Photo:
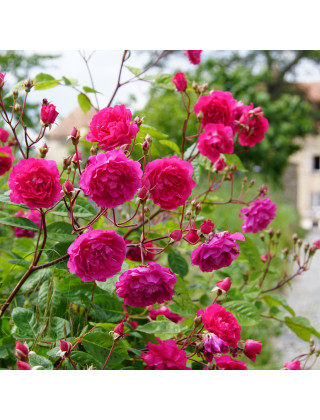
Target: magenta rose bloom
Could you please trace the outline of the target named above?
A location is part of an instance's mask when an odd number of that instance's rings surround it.
[[[149,315],[152,320],[156,320],[157,316],[162,315],[163,315],[170,320],[175,323],[178,323],[184,320],[185,319],[177,314],[176,314],[169,310],[169,308],[165,306],[162,307],[158,309],[149,309]]]
[[[215,163],[214,168],[218,171],[222,171],[227,165],[224,159],[222,158],[218,159]]]
[[[41,108],[40,114],[40,118],[43,123],[47,125],[53,124],[59,114],[56,110],[56,107],[52,104],[46,104],[48,105],[43,105]]]
[[[15,159],[12,153],[12,151],[10,147],[6,146],[2,146],[1,148],[0,146],[0,176],[5,174],[5,173],[9,171],[12,166],[12,163],[14,160]]]
[[[240,145],[252,147],[263,140],[264,136],[268,129],[269,125],[268,121],[263,115],[262,111],[260,107],[253,109],[253,104],[251,104],[243,113],[239,121],[239,141]]]
[[[237,103],[230,92],[214,91],[209,95],[201,96],[196,104],[194,105],[194,111],[197,116],[201,110],[203,116],[201,123],[204,128],[207,124],[222,124],[230,127],[234,124],[235,116],[235,107]]]
[[[233,314],[225,309],[225,308],[218,304],[213,304],[208,307],[204,309],[200,309],[197,313],[197,316],[201,316],[204,326],[208,331],[213,333],[222,340],[228,345],[232,347],[236,347],[238,342],[240,339],[240,334],[241,328]]]
[[[231,278],[229,277],[227,277],[221,280],[216,283],[218,288],[226,292],[231,288],[231,283],[232,285]]]
[[[203,234],[207,234],[211,233],[215,225],[214,224],[211,220],[205,220],[200,226],[200,230]]]
[[[261,341],[256,341],[251,339],[247,339],[245,342],[244,354],[250,359],[254,362],[256,358],[256,355],[261,353],[262,345]]]
[[[125,107],[125,105],[117,105],[113,108],[111,107],[107,107],[98,112],[93,118],[89,126],[90,130],[87,136],[87,140],[90,142],[97,142],[99,147],[106,151],[112,150],[123,145],[129,145],[140,129],[135,122],[131,122],[132,114],[130,110]]]
[[[21,204],[22,203],[26,204],[29,208],[49,208],[58,202],[62,195],[61,192],[60,177],[56,162],[51,160],[32,158],[20,160],[14,167],[9,177],[8,185],[11,190],[10,199],[13,203]]]
[[[31,369],[30,365],[23,361],[17,361],[17,370],[32,370],[32,367]]]
[[[277,205],[271,201],[269,197],[263,199],[258,199],[252,202],[249,207],[242,207],[239,217],[244,219],[244,222],[241,227],[243,231],[249,233],[249,232],[256,233],[266,228],[272,221],[275,218],[276,214]]]
[[[299,360],[293,360],[295,361],[288,362],[283,366],[288,370],[301,370],[301,365]]]
[[[117,296],[124,298],[124,304],[136,307],[145,307],[157,303],[161,304],[172,299],[174,285],[177,279],[174,273],[170,269],[162,267],[162,266],[154,262],[150,262],[145,266],[140,266],[136,268],[130,269],[121,274],[119,281],[115,283]]]
[[[146,346],[148,350],[147,354],[141,353],[141,359],[144,360],[147,365],[146,370],[190,370],[191,368],[186,367],[187,359],[186,354],[184,350],[178,348],[176,342],[172,339],[162,341],[157,337],[159,345],[148,342]]]
[[[9,136],[9,132],[6,130],[0,127],[0,141],[4,143],[8,140]]]
[[[35,210],[24,211],[21,208],[16,214],[15,212],[14,216],[21,217],[23,217],[34,222],[40,229],[41,221],[41,216],[39,212]],[[25,237],[32,238],[35,236],[36,232],[37,231],[33,231],[16,227],[13,227],[15,237]]]
[[[247,367],[245,363],[239,360],[232,359],[229,355],[224,355],[222,356],[215,356],[214,359],[216,363],[220,370],[247,370]]]
[[[229,348],[228,344],[223,340],[213,333],[207,333],[209,334],[205,334],[203,341],[204,346],[203,351],[204,357],[205,357],[207,361],[211,362],[213,358],[214,354],[220,353],[224,353],[228,352]]]
[[[99,281],[104,282],[109,278],[120,272],[123,263],[126,256],[126,247],[124,239],[114,231],[110,230],[105,231],[101,230],[95,230],[91,229],[77,238],[66,251],[70,256],[67,265],[70,272],[76,274],[83,282]]]
[[[175,84],[177,91],[185,91],[187,87],[187,81],[185,76],[184,73],[180,72],[177,72],[171,81]]]
[[[167,210],[175,209],[184,204],[186,200],[190,195],[192,190],[197,184],[191,179],[191,175],[193,172],[193,168],[191,164],[177,157],[172,157],[170,158],[166,158],[158,159],[148,163],[146,167],[144,176],[142,180],[142,186],[148,189],[150,193],[150,199],[156,204]]]
[[[185,54],[188,58],[191,64],[197,65],[200,63],[201,57],[200,57],[203,50],[187,50],[186,49]]]
[[[239,255],[239,245],[235,241],[237,240],[244,241],[245,239],[241,233],[236,233],[232,234],[227,231],[224,232],[216,233],[209,242],[204,243],[198,246],[191,254],[191,261],[192,265],[198,265],[201,271],[206,272],[211,272],[230,265]]]
[[[198,141],[198,148],[201,154],[209,158],[211,162],[216,162],[219,158],[221,153],[231,154],[234,150],[233,143],[233,132],[231,127],[225,126],[222,124],[207,124],[205,128],[205,132],[200,135]]]
[[[89,157],[86,169],[83,171],[79,181],[80,186],[86,195],[90,194],[90,197],[98,206],[110,208],[114,208],[132,199],[138,189],[141,185],[142,172],[140,163],[126,157],[123,150],[119,149]]]

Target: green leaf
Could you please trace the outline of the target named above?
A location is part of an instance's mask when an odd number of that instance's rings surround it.
[[[76,235],[71,234],[73,229],[71,224],[64,222],[56,222],[49,224],[47,227],[48,238],[52,240],[59,241],[73,241],[76,239]]]
[[[178,145],[172,141],[170,140],[159,140],[159,143],[163,145],[168,147],[179,155],[180,153],[180,149]]]
[[[120,272],[111,278],[107,279],[106,282],[96,282],[97,286],[101,289],[106,291],[111,295],[115,290],[115,283],[118,281],[121,274],[129,269],[129,265],[125,262],[123,264]]]
[[[65,339],[69,336],[70,332],[70,325],[69,321],[59,317],[52,317],[50,325],[50,329],[46,331],[46,336],[50,337],[50,339],[58,340],[61,339]]]
[[[245,241],[243,241],[239,242],[240,252],[240,257],[243,255],[252,267],[256,268],[260,267],[261,264],[259,251],[253,241],[246,235],[244,235],[245,237]]]
[[[78,102],[80,107],[84,113],[87,113],[90,109],[92,105],[91,106],[91,102],[87,95],[80,93],[78,96]]]
[[[161,140],[166,139],[168,136],[165,134],[156,129],[156,128],[143,124],[140,128],[138,133],[137,136],[138,144],[140,139],[141,143],[142,141],[148,133],[153,139]]]
[[[29,309],[19,307],[15,307],[12,312],[12,319],[18,330],[14,332],[14,336],[18,339],[34,340],[37,334],[36,321],[33,311]]]
[[[190,297],[189,292],[186,286],[184,281],[179,277],[177,277],[177,280],[175,284],[174,289],[173,301],[176,303],[183,309],[197,310],[197,308],[192,301]]]
[[[7,191],[4,193],[0,194],[0,202],[8,205],[15,206],[27,209],[29,209],[26,205],[22,204],[18,204],[14,203],[13,204],[10,200],[9,194],[10,196],[11,191]]]
[[[60,81],[55,79],[51,75],[43,73],[39,73],[33,80],[34,84],[34,89],[37,90],[43,90],[52,88],[58,85],[59,85]]]
[[[278,307],[279,305],[283,307],[285,309],[293,316],[295,316],[295,312],[294,311],[288,304],[284,297],[280,295],[270,294],[268,295],[264,295],[264,297],[263,297],[266,303],[269,307]]]
[[[73,213],[76,218],[90,219],[91,220],[95,215],[96,217],[97,212],[94,208],[86,199],[82,197],[78,197],[76,203]],[[50,213],[60,216],[64,217],[68,217],[68,212],[63,201],[56,206],[56,208]]]
[[[0,223],[6,225],[17,227],[23,229],[34,231],[38,231],[39,227],[33,222],[32,221],[27,219],[27,218],[15,216],[8,216],[10,217],[2,218],[0,222]]]
[[[24,293],[28,292],[35,288],[40,282],[43,282],[47,280],[52,276],[52,272],[51,268],[47,268],[47,269],[38,270],[31,274],[30,276],[22,286],[21,289]]]
[[[102,93],[92,88],[87,86],[83,86],[83,90],[87,93]]]
[[[85,335],[82,340],[83,341],[94,344],[105,349],[109,349],[112,345],[113,341],[111,336],[110,336],[108,332],[97,331],[93,331],[90,333]]]
[[[137,328],[137,331],[143,332],[149,334],[153,334],[162,339],[166,339],[172,337],[177,334],[181,332],[186,330],[188,327],[181,324],[177,324],[173,322],[169,321],[152,321]]]
[[[286,317],[285,320],[286,325],[300,338],[305,341],[309,341],[311,336],[311,334],[319,338],[320,338],[320,332],[319,332],[313,328],[310,324],[310,322],[307,318],[299,316],[294,316],[296,317]]]
[[[247,172],[240,159],[237,154],[227,154],[222,156],[226,157],[225,158],[227,165],[230,166],[234,164],[237,166],[237,170],[241,171],[242,172]]]
[[[186,276],[188,273],[188,264],[186,260],[179,254],[177,252],[173,252],[168,254],[168,262],[170,267],[173,272],[181,276],[182,277]]]
[[[49,360],[42,356],[37,355],[33,352],[30,352],[29,355],[29,365],[34,368],[35,367],[37,367],[40,371],[40,369],[49,370],[53,370],[53,366],[51,362]]]
[[[63,256],[67,254],[67,251],[72,242],[59,242],[61,243],[56,243],[52,248],[47,251],[48,259],[50,261],[52,261]],[[55,265],[55,267],[64,268],[66,268],[66,266],[68,258],[67,259],[62,261]]]
[[[236,317],[238,321],[241,326],[252,326],[260,323],[261,319],[258,311],[255,305],[249,302],[236,300],[237,301],[225,302],[224,307],[232,313]]]
[[[198,184],[200,182],[201,176],[201,165],[200,165],[198,157],[191,162],[193,167],[193,177],[196,183]]]
[[[125,66],[130,72],[136,76],[139,76],[137,75],[141,74],[142,70],[140,68],[128,66]]]

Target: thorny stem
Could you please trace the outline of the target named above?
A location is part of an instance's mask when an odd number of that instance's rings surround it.
[[[104,370],[109,360],[114,349],[115,345],[116,342],[114,340],[113,343],[107,358],[102,368],[102,370]]]

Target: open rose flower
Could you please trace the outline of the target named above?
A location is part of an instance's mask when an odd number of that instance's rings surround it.
[[[40,228],[41,222],[41,217],[39,212],[35,210],[25,211],[24,212],[21,208],[17,213],[14,214],[14,216],[21,217],[23,217],[33,222]],[[36,232],[37,231],[33,231],[16,227],[13,227],[15,237],[25,237],[32,238],[35,236]]]
[[[108,151],[124,145],[130,145],[133,138],[135,137],[139,130],[138,126],[135,122],[131,122],[132,116],[130,109],[127,109],[125,105],[115,105],[117,106],[101,109],[93,118],[89,127],[90,131],[87,136],[87,140],[90,142],[97,142],[99,147],[104,150]]]
[[[204,326],[209,332],[213,333],[222,340],[228,345],[232,347],[236,347],[238,342],[240,339],[240,334],[241,328],[233,314],[225,309],[225,308],[218,304],[213,304],[208,307],[204,309],[200,309],[197,313],[197,316],[201,316]]]
[[[173,293],[173,287],[177,280],[175,274],[170,270],[154,262],[150,262],[145,266],[140,266],[136,268],[130,269],[121,274],[119,281],[115,283],[117,296],[124,298],[124,304],[136,307],[145,307],[157,303],[161,304],[172,299]]]
[[[200,231],[204,234],[208,234],[211,233],[214,227],[214,223],[210,220],[203,221],[200,227]]]
[[[276,214],[277,205],[271,201],[269,197],[263,199],[258,199],[252,202],[249,207],[242,207],[239,217],[244,219],[244,222],[241,227],[244,232],[249,232],[256,233],[266,228],[272,221],[275,218]]]
[[[174,209],[184,204],[187,199],[190,195],[192,190],[197,184],[190,178],[193,172],[193,168],[191,164],[177,157],[171,157],[154,160],[146,165],[145,174],[142,180],[142,186],[147,188],[150,193],[150,199],[156,204],[167,210]]]
[[[198,265],[202,272],[210,272],[230,265],[239,255],[239,245],[235,241],[237,240],[244,241],[245,239],[241,233],[236,233],[232,234],[228,231],[216,233],[209,242],[199,245],[191,254],[191,261],[192,265]]]
[[[246,366],[245,362],[238,360],[233,359],[228,355],[224,355],[222,356],[215,356],[214,359],[216,363],[216,364],[220,370],[247,370],[247,366]]]
[[[208,157],[211,162],[216,162],[219,158],[221,153],[229,154],[233,153],[234,149],[233,144],[233,132],[231,127],[225,126],[222,124],[207,124],[204,133],[200,134],[198,142],[198,148],[200,153],[204,156]]]
[[[8,184],[11,190],[10,199],[13,203],[21,204],[22,203],[26,204],[30,209],[39,208],[49,208],[58,202],[62,196],[61,190],[59,170],[55,161],[35,158],[21,159],[13,168],[9,176],[9,180]]]
[[[0,127],[0,140],[3,144],[4,143],[8,140],[9,136],[9,132],[6,130]]]
[[[194,111],[197,116],[201,111],[203,116],[201,122],[202,126],[204,127],[208,124],[222,124],[230,127],[234,124],[235,114],[235,107],[237,103],[230,92],[214,91],[209,95],[201,96],[196,104],[194,105]]]
[[[124,239],[114,231],[108,229],[107,231],[91,229],[78,237],[67,250],[70,257],[67,264],[69,271],[76,274],[83,282],[90,282],[95,280],[103,282],[121,271],[122,264],[126,256],[126,247]]]
[[[141,261],[141,250],[139,246],[134,246],[136,247],[127,247],[127,251],[126,258],[127,258],[132,261]],[[144,260],[147,261],[153,260],[155,256],[154,254],[145,249],[144,254]],[[144,244],[145,248],[151,249],[155,246],[153,242],[148,242]],[[128,245],[133,243],[133,241],[126,239],[125,242]]]
[[[184,73],[180,72],[177,72],[171,81],[175,84],[177,91],[185,91],[187,87],[187,81],[185,76]]]
[[[228,344],[220,338],[213,333],[207,333],[209,334],[205,334],[203,341],[204,346],[203,353],[207,361],[211,362],[213,358],[214,354],[220,353],[224,353],[228,352],[229,348]]]
[[[15,159],[12,153],[12,151],[10,147],[6,146],[2,146],[1,148],[0,146],[0,176],[5,174],[5,173],[9,171],[12,166],[12,163],[14,160]]]
[[[141,358],[147,365],[146,370],[187,370],[192,369],[187,367],[186,368],[187,358],[186,354],[184,350],[178,348],[176,342],[172,339],[165,340],[163,341],[157,338],[159,344],[154,344],[149,341],[146,345],[148,351],[146,354],[142,352]]]
[[[172,312],[168,307],[164,306],[158,309],[149,309],[149,315],[152,320],[156,320],[157,316],[162,315],[163,315],[170,320],[175,323],[178,323],[184,320],[184,318]]]
[[[79,181],[80,186],[86,195],[89,195],[94,202],[101,207],[114,208],[132,199],[138,189],[141,185],[142,172],[140,163],[126,157],[123,150],[119,149],[89,157],[86,169],[83,171]]]
[[[243,113],[239,120],[239,141],[240,145],[252,147],[263,140],[264,136],[268,129],[269,125],[268,121],[263,115],[262,111],[260,107],[253,109],[253,104],[251,104]]]
[[[46,125],[50,125],[54,123],[56,119],[59,114],[56,110],[56,107],[52,104],[46,104],[48,105],[44,105],[41,107],[40,116],[41,121]]]
[[[203,50],[187,50],[186,49],[185,54],[188,58],[191,64],[197,65],[200,63],[201,57],[200,57]]]

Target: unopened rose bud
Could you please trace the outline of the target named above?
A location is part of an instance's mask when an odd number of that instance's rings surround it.
[[[5,83],[5,79],[6,73],[0,73],[0,91]]]
[[[194,320],[194,326],[197,327],[201,325],[202,323],[202,316],[200,315],[201,316],[196,316]]]
[[[274,229],[272,228],[270,228],[267,232],[271,239],[273,237],[274,233]]]
[[[231,171],[234,172],[237,170],[237,166],[234,164],[232,164],[230,168]]]
[[[260,235],[260,238],[263,242],[265,240],[265,236],[262,232]]]
[[[299,247],[301,247],[303,243],[302,239],[298,239],[297,243]]]
[[[293,233],[292,239],[294,243],[296,243],[298,239],[298,235],[295,233],[294,235]]]
[[[96,146],[92,146],[90,149],[90,155],[97,155],[98,153],[98,148]]]
[[[145,141],[147,141],[150,145],[152,142],[152,138],[148,133],[145,137]]]
[[[78,128],[74,127],[73,128],[71,132],[70,136],[67,137],[67,141],[70,140],[72,140],[73,145],[77,145],[79,143],[80,135],[80,130]]]
[[[199,89],[199,86],[197,82],[193,81],[192,83],[192,87],[197,93]]]
[[[33,86],[34,85],[32,80],[29,77],[28,79],[24,81],[25,90],[26,92],[30,92],[30,91]]]
[[[309,249],[310,245],[309,243],[306,243],[304,247],[305,250],[307,251]]]
[[[202,206],[199,204],[197,204],[195,210],[195,212],[197,215],[200,214],[201,210],[202,210]]]
[[[260,256],[260,260],[265,263],[266,261],[267,263],[269,256],[268,258],[268,254],[265,254]]]
[[[146,217],[148,218],[150,215],[150,211],[149,207],[144,207],[144,212]]]
[[[68,166],[66,169],[66,173],[69,174],[71,173],[71,168],[72,170],[71,166]]]
[[[187,212],[186,210],[185,216],[186,214],[186,218],[191,218],[192,214],[192,213],[189,209]]]
[[[202,93],[206,92],[208,89],[208,83],[205,83],[199,86],[199,91]]]
[[[69,353],[72,347],[72,343],[67,341],[61,340],[60,341],[60,348],[61,352]]]
[[[17,114],[21,113],[22,109],[22,106],[21,105],[17,103],[17,104],[14,105],[14,112],[19,113]]]
[[[74,187],[72,183],[68,180],[66,180],[63,185],[62,188],[62,189],[66,196],[71,197],[72,197],[74,191]]]
[[[170,237],[175,241],[180,241],[182,237],[182,230],[180,229],[178,230],[174,230],[174,231],[170,233]]]
[[[72,157],[73,156],[68,156],[70,157],[64,158],[63,163],[63,169],[65,170],[71,165]]]
[[[282,253],[284,256],[288,255],[289,251],[289,249],[288,248],[284,248],[282,251]]]
[[[146,141],[145,140],[141,146],[145,155],[148,154],[150,148],[150,144]]]
[[[254,362],[256,358],[256,355],[261,353],[262,345],[261,341],[256,341],[251,339],[247,339],[245,342],[244,354],[251,360]]]
[[[48,151],[48,147],[46,143],[44,143],[42,147],[39,149],[40,155],[41,158],[45,158]]]
[[[143,117],[142,119],[138,116],[137,115],[134,119],[134,121],[137,125],[139,127],[141,126],[143,122]]]
[[[29,360],[28,359],[29,350],[27,346],[19,341],[16,341],[15,349],[14,350],[14,354],[16,358],[17,359],[25,362]]]
[[[138,197],[142,202],[146,202],[146,201],[149,197],[150,194],[148,188],[144,186],[141,188],[140,189],[138,193]]]
[[[243,184],[246,184],[248,182],[248,178],[246,177],[244,177],[242,181]]]
[[[32,370],[31,366],[25,362],[23,361],[17,361],[17,370]]]
[[[122,335],[124,331],[124,323],[122,322],[116,326],[114,330],[114,332],[120,335]]]
[[[13,92],[13,99],[17,99],[19,95],[19,91],[16,89],[14,89]]]
[[[82,157],[81,152],[78,151],[77,153],[73,155],[71,161],[74,165],[76,167],[78,166],[78,162],[81,163],[82,161]]]
[[[277,230],[276,232],[276,236],[279,237],[280,237],[282,233],[281,230]]]
[[[48,100],[44,99],[42,105],[40,113],[40,118],[44,126],[49,126],[54,123],[56,119],[59,114],[56,110],[56,107],[52,104],[48,104],[47,101]],[[47,104],[45,104],[45,100],[46,101]]]
[[[222,280],[218,281],[216,284],[218,288],[226,292],[231,288],[231,278],[229,277],[227,277]]]
[[[309,253],[311,256],[314,255],[317,250],[317,249],[313,244],[309,249]]]
[[[251,180],[249,184],[250,186],[251,187],[255,185],[255,180]]]

